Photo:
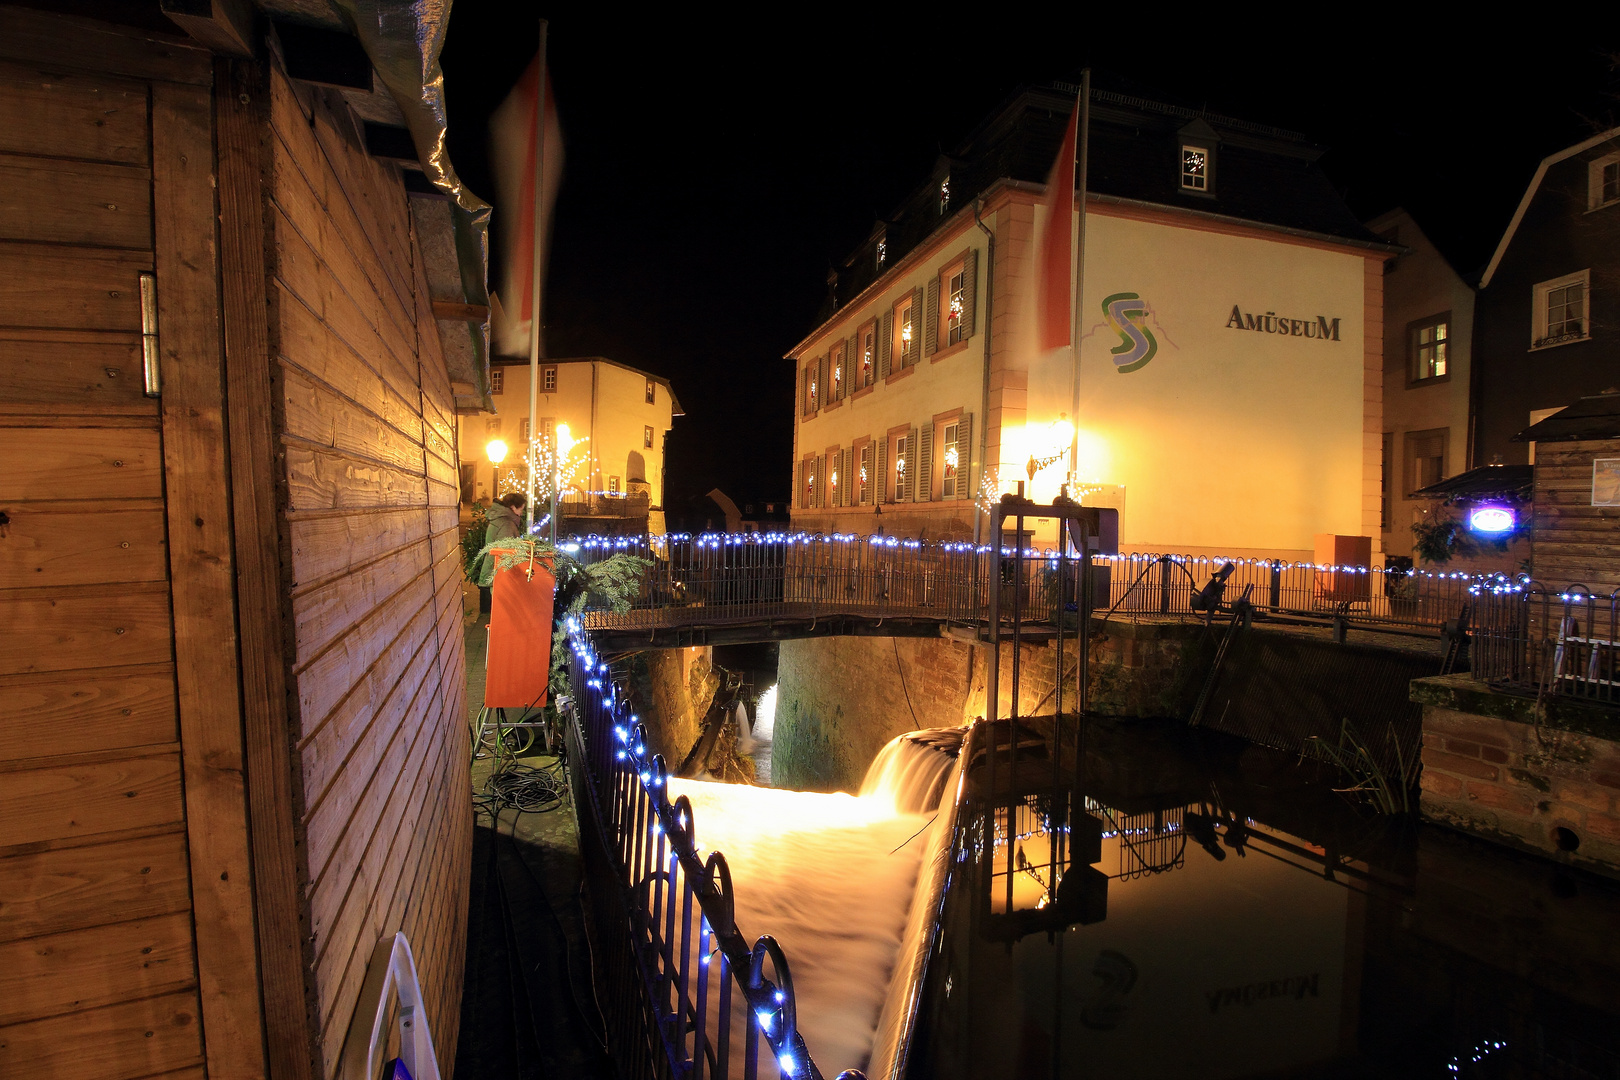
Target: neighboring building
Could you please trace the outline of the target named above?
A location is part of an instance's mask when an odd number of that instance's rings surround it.
[[[1473,392],[1474,430],[1471,464],[1534,461],[1534,446],[1513,441],[1513,435],[1582,396],[1594,395],[1620,382],[1620,129],[1614,129],[1543,159],[1482,278],[1476,309]]]
[[[1367,223],[1368,230],[1406,250],[1387,264],[1384,282],[1384,355],[1381,501],[1382,545],[1387,557],[1411,558],[1414,539],[1412,527],[1435,510],[1436,500],[1413,493],[1468,469],[1469,395],[1475,292],[1405,210],[1397,209]]]
[[[1540,443],[1534,470],[1534,499],[1531,526],[1531,574],[1547,590],[1575,591],[1578,586],[1599,597],[1620,592],[1620,391],[1612,390],[1584,397],[1513,436],[1515,441]],[[1588,628],[1595,634],[1605,629],[1612,636],[1614,626]]]
[[[1087,503],[1120,507],[1123,548],[1310,558],[1319,532],[1380,537],[1384,261],[1396,252],[1357,222],[1315,164],[1322,151],[1291,132],[1097,90],[1093,94],[1085,252],[1079,418],[1073,418],[1070,350],[1038,355],[1032,343],[1035,244],[1044,224],[1043,187],[1075,100],[1075,87],[1021,91],[984,124],[851,256],[838,277],[842,306],[789,354],[797,366],[793,522],[800,529],[967,538],[978,529],[976,495],[995,496],[1022,480],[1036,499],[1051,500],[1065,478],[1069,423],[1079,423],[1079,479]]]
[[[664,531],[665,465],[666,440],[674,417],[684,415],[667,379],[602,357],[544,360],[540,366],[537,433],[544,446],[555,445],[562,424],[573,445],[565,457],[568,478],[563,483],[559,531],[610,534]],[[469,502],[489,496],[497,472],[483,451],[490,441],[500,438],[508,447],[507,458],[499,468],[499,494],[526,487],[522,450],[530,438],[528,361],[495,359],[490,376],[496,415],[464,420],[470,429],[462,441],[462,497]],[[546,512],[538,507],[534,519],[539,520]]]

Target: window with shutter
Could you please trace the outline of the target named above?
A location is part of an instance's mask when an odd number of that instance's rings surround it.
[[[958,429],[955,441],[956,467],[956,499],[974,499],[972,465],[972,418],[970,414],[965,414],[956,421]]]
[[[887,440],[880,439],[874,442],[872,451],[874,458],[871,480],[874,504],[882,504],[890,501],[888,487],[889,483],[887,468],[891,457]]]
[[[957,498],[957,481],[959,454],[958,439],[960,427],[957,422],[948,422],[944,427],[941,440],[942,453],[941,458],[941,479],[940,494],[942,500],[953,500]]]
[[[872,385],[877,374],[878,346],[877,324],[875,320],[864,325],[858,330],[856,338],[859,369],[858,385],[862,388]]]
[[[814,414],[819,408],[819,396],[820,387],[818,378],[819,372],[819,361],[813,361],[804,369],[805,401],[804,407],[806,415]]]
[[[932,423],[924,425],[919,429],[917,459],[914,481],[914,501],[931,501],[932,497],[934,429]]]
[[[906,478],[906,501],[917,501],[916,493],[918,486],[922,481],[918,464],[918,447],[919,441],[917,428],[912,428],[907,432],[906,443],[908,448]]]
[[[928,296],[925,309],[925,322],[924,351],[925,355],[931,355],[938,351],[940,322],[939,315],[940,288],[937,279],[928,283]]]
[[[962,336],[964,340],[974,334],[975,322],[977,271],[977,249],[969,249],[964,256],[962,272],[962,310],[961,314]]]
[[[886,379],[891,374],[892,360],[893,328],[893,311],[883,314],[881,331],[878,335],[877,347],[879,352],[878,359],[878,378]]]
[[[860,448],[859,454],[855,505],[863,506],[872,504],[872,481],[874,461],[874,445],[869,442]]]
[[[916,324],[916,317],[919,307],[911,295],[897,302],[893,310],[893,336],[892,349],[894,361],[899,368],[903,369],[915,363],[919,341],[919,328]]]
[[[845,379],[845,353],[844,344],[841,340],[832,347],[830,388],[833,402],[840,400],[844,397]]]
[[[841,480],[839,470],[840,454],[836,449],[825,454],[822,465],[823,471],[826,481],[822,495],[822,505],[826,508],[831,508],[839,506]]]
[[[892,496],[890,501],[897,503],[906,501],[907,492],[908,441],[906,435],[895,435],[893,439],[893,463]]]

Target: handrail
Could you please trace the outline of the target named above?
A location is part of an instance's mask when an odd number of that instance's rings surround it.
[[[408,939],[402,931],[377,941],[342,1050],[340,1075],[345,1080],[376,1080],[383,1064],[379,1057],[390,1043],[385,1028],[392,990],[398,999],[397,1025],[401,1060],[412,1080],[441,1080],[427,1013],[423,1005],[419,979]]]

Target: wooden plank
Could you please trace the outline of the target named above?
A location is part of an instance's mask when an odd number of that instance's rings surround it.
[[[82,69],[137,78],[207,85],[211,77],[209,53],[186,42],[183,37],[115,25],[92,19],[50,14],[14,7],[0,7],[0,58],[58,69]]]
[[[214,1080],[266,1076],[249,849],[236,627],[235,576],[229,493],[220,480],[227,475],[222,346],[217,261],[212,99],[209,90],[157,83],[152,90],[155,258],[164,371],[163,444],[169,529],[175,653],[200,992],[208,1074]]]
[[[177,832],[105,844],[23,854],[0,860],[0,940],[12,940],[129,919],[150,918],[172,912],[189,912],[189,884],[184,837]]]
[[[0,1027],[189,988],[195,986],[189,912],[180,912],[162,916],[58,933],[0,945]]]
[[[428,500],[427,483],[421,476],[334,453],[323,452],[288,441],[283,454],[286,466],[289,510],[425,507]]]
[[[132,1080],[194,1065],[202,1061],[197,992],[190,990],[12,1026],[0,1033],[0,1077],[50,1077],[54,1080]]]
[[[10,772],[0,787],[0,848],[65,838],[90,836],[119,829],[173,824],[182,821],[179,762],[173,752]]]
[[[284,432],[306,443],[339,451],[348,457],[367,460],[401,470],[418,473],[422,471],[421,445],[384,421],[381,416],[359,408],[330,389],[319,385],[289,366],[281,385]]]
[[[18,427],[0,429],[0,457],[7,465],[0,473],[0,500],[59,500],[69,493],[79,499],[157,498],[162,496],[161,445],[157,431],[122,429],[83,429],[66,436],[59,429]]]
[[[151,176],[145,167],[81,162],[66,162],[30,157],[0,157],[0,239],[151,250],[150,196]]]
[[[34,586],[80,585],[107,582],[154,582],[167,578],[167,558],[163,514],[157,509],[136,510],[108,509],[96,503],[64,501],[52,503],[12,504],[4,542],[0,544],[0,589]]]
[[[317,654],[348,629],[359,622],[428,569],[432,552],[429,540],[425,537],[316,589],[300,595],[293,603],[297,663],[302,663]]]
[[[240,613],[244,729],[255,896],[269,1074],[276,1080],[310,1080],[314,1076],[313,1039],[305,1006],[304,949],[293,946],[303,938],[291,747],[293,722],[288,712],[283,599],[286,585],[277,512],[275,404],[266,291],[268,250],[263,225],[263,130],[271,109],[266,69],[257,65],[221,61],[216,64],[215,102],[219,163],[223,322],[232,468],[231,473]]]
[[[0,326],[30,328],[90,330],[117,330],[138,333],[140,325],[138,273],[151,269],[150,255],[101,249],[55,247],[7,241],[0,243],[0,264],[6,265],[6,273],[0,276]]]
[[[146,87],[141,83],[100,77],[41,70],[38,66],[28,63],[0,63],[0,152],[140,165],[150,162]]]
[[[6,618],[0,621],[0,675],[55,671],[94,670],[117,665],[167,664],[171,659],[171,625],[168,599],[161,586],[124,585],[57,590],[45,596],[32,589],[0,594]]]
[[[108,752],[174,742],[178,736],[172,667],[85,672],[66,680],[58,673],[0,676],[0,761],[34,758],[92,748]]]
[[[69,331],[35,331],[0,333],[0,411],[42,408],[57,414],[76,413],[139,415],[157,417],[157,402],[145,396],[140,337],[136,334],[92,334]]]
[[[421,510],[390,510],[383,511],[312,515],[292,518],[288,524],[295,596],[331,578],[415,541],[421,532],[424,516]]]

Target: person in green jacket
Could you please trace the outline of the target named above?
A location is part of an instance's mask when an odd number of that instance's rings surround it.
[[[486,545],[496,541],[520,536],[523,531],[522,515],[526,505],[526,497],[521,493],[514,492],[503,496],[489,507],[484,541]],[[494,573],[494,561],[492,556],[486,553],[479,568],[480,596],[480,614],[487,614],[491,611],[492,599],[491,581]]]

